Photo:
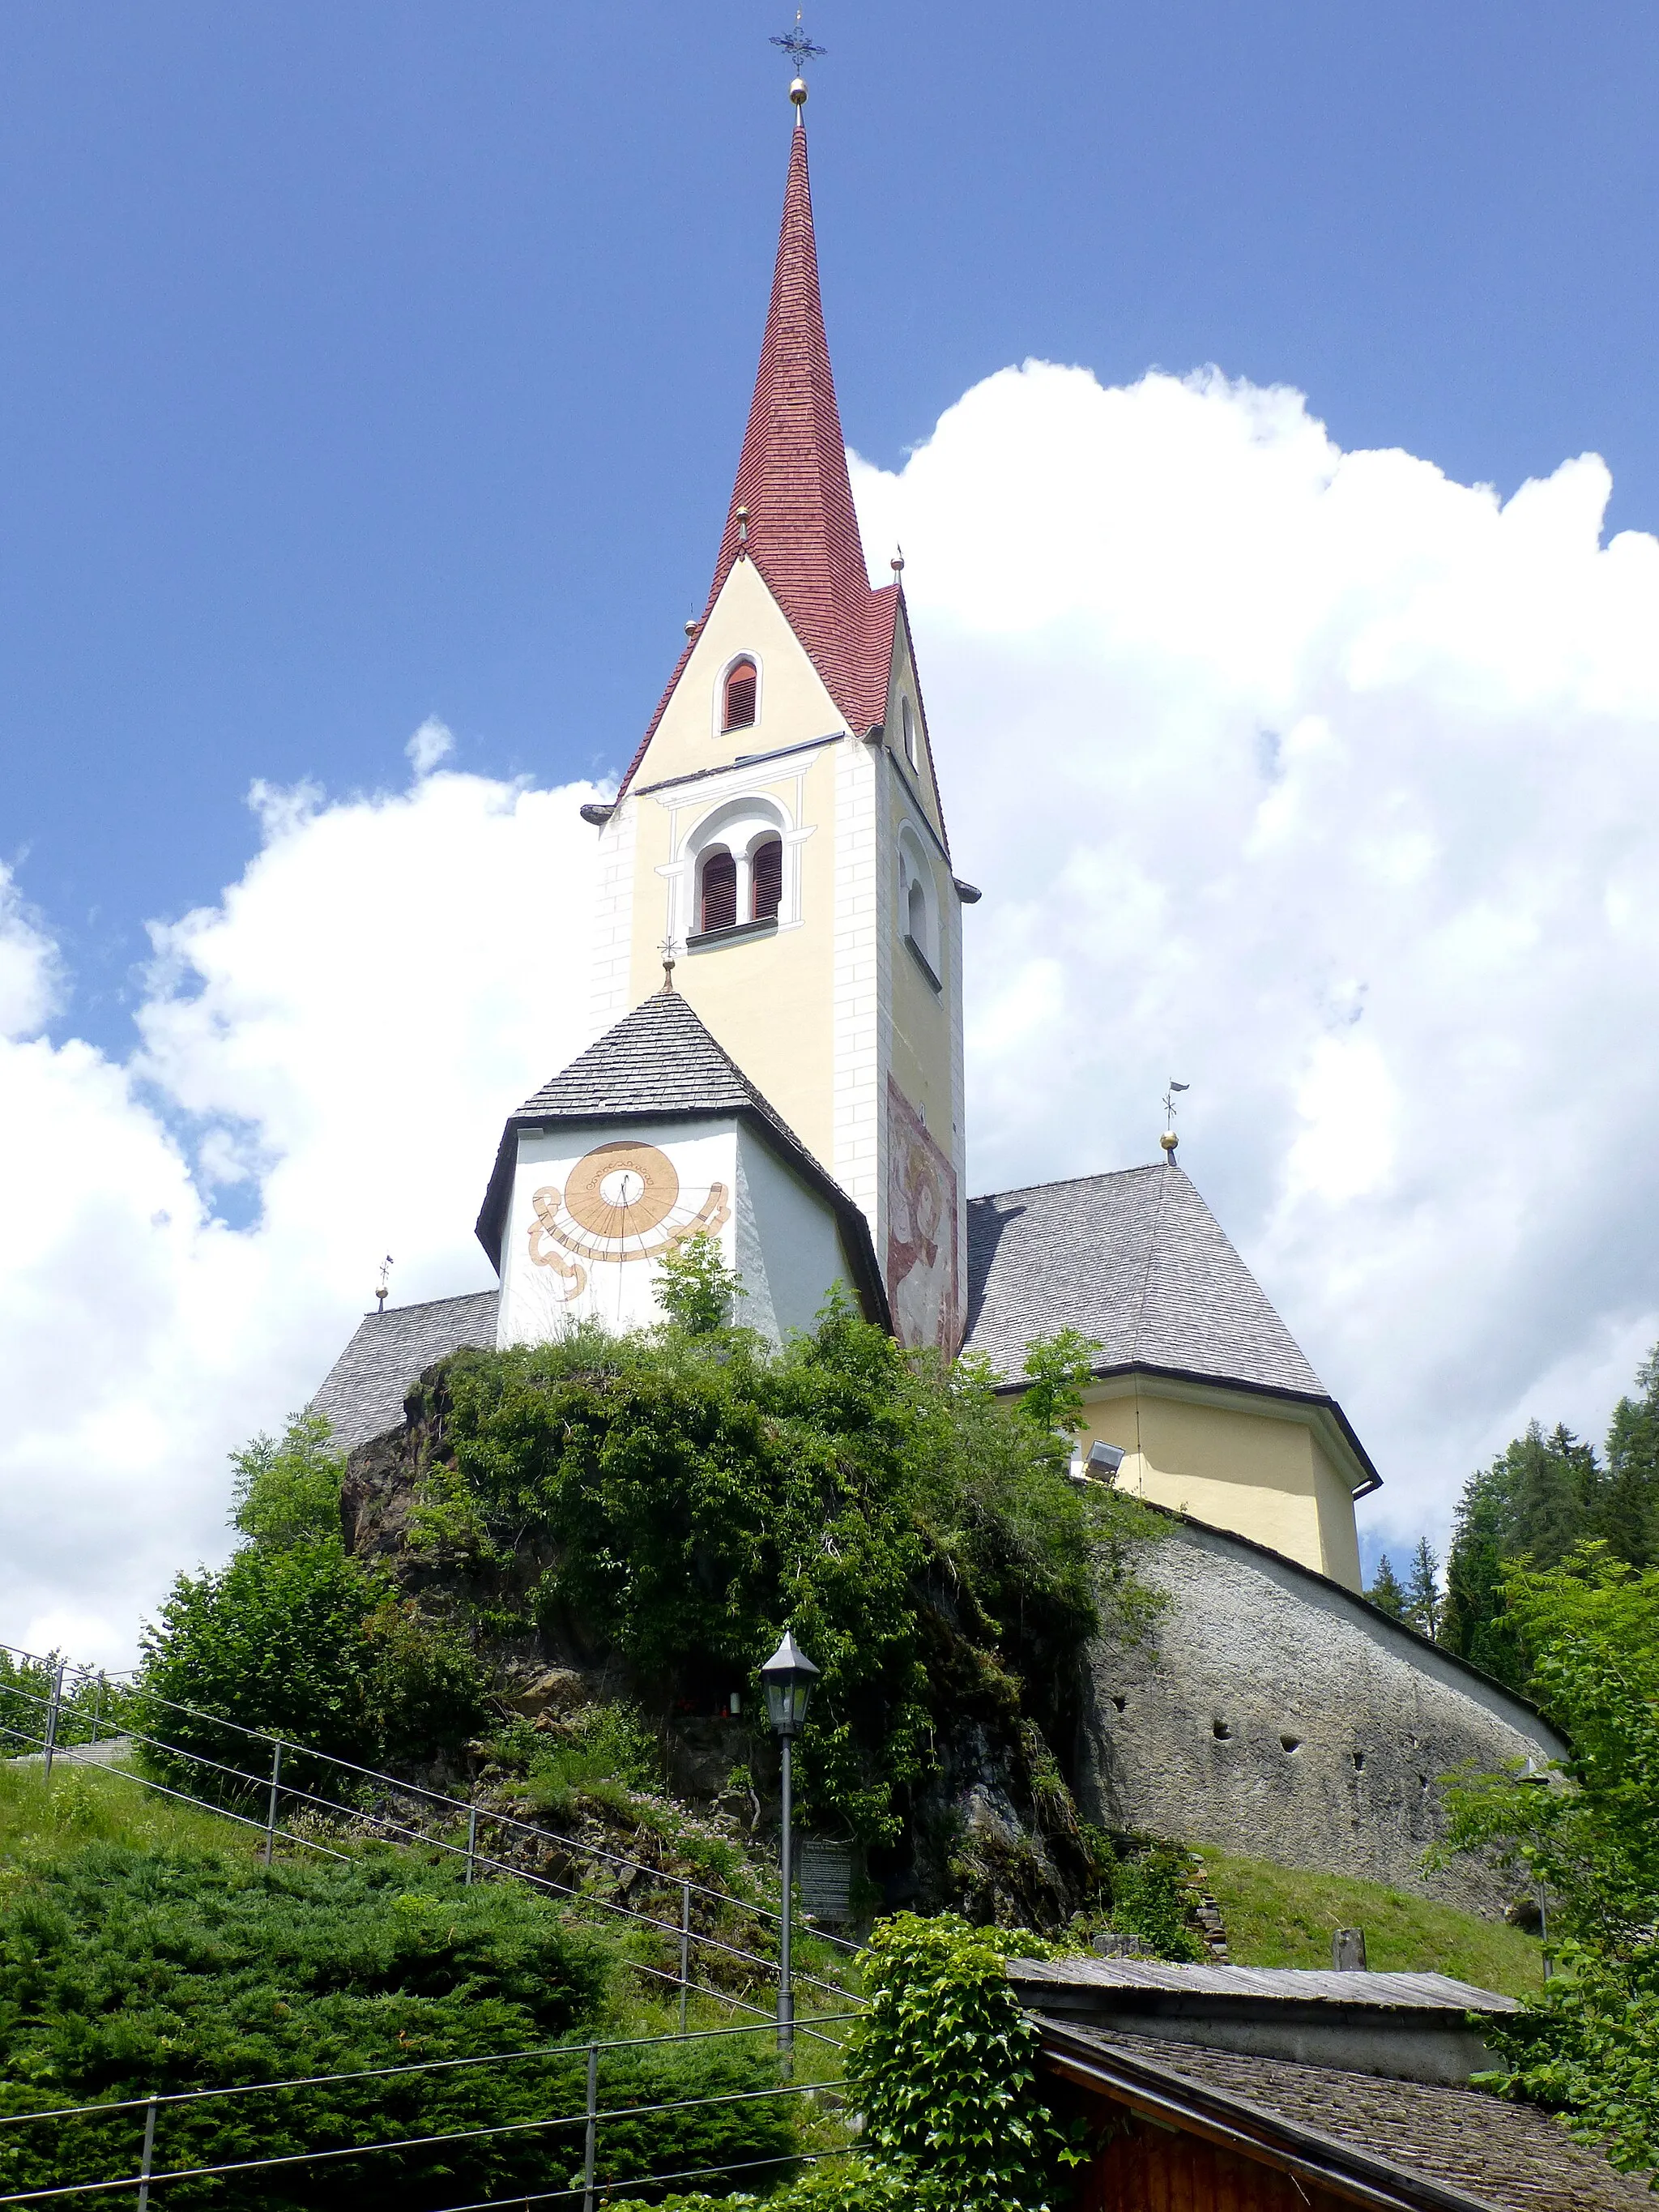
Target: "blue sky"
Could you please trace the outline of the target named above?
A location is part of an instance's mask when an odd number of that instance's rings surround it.
[[[254,777],[371,788],[398,778],[404,738],[428,713],[454,727],[461,765],[550,781],[617,764],[630,749],[705,582],[748,398],[781,184],[787,112],[769,34],[788,25],[784,6],[270,5],[85,3],[0,16],[0,852],[58,940],[74,985],[59,1024],[122,1051],[144,921],[216,897],[257,842],[243,799]],[[1659,524],[1654,94],[1659,18],[1635,6],[1319,5],[902,9],[824,0],[806,26],[826,46],[810,114],[826,300],[848,439],[889,468],[976,379],[1030,355],[1090,366],[1107,382],[1214,362],[1231,375],[1297,386],[1341,446],[1398,446],[1503,492],[1589,447],[1613,465],[1612,527]]]
[[[1658,15],[1636,7],[1049,6],[924,11],[823,0],[810,118],[824,303],[870,553],[899,539],[957,865],[982,887],[964,959],[971,1188],[1094,1173],[1154,1158],[1165,1083],[1183,1079],[1182,1158],[1385,1474],[1361,1516],[1368,1552],[1445,1531],[1462,1481],[1534,1415],[1597,1438],[1659,1329],[1659,269]],[[708,582],[760,343],[791,127],[774,0],[702,8],[88,0],[0,13],[0,1608],[20,1641],[115,1660],[181,1565],[224,1555],[225,1455],[307,1400],[353,1328],[389,1251],[398,1304],[483,1285],[472,1222],[504,1111],[585,1044],[593,839],[576,805],[629,756]]]

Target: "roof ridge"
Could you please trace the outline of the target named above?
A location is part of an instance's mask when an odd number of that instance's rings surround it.
[[[983,1193],[969,1200],[968,1204],[984,1204],[999,1198],[1015,1197],[1030,1192],[1053,1190],[1085,1183],[1097,1183],[1160,1170],[1164,1164],[1147,1162],[1121,1169],[1101,1170],[1076,1176],[1056,1178],[1030,1185],[1009,1187],[1004,1189]]]
[[[1142,1329],[1146,1318],[1146,1307],[1163,1212],[1168,1185],[1160,1182],[1148,1235],[1146,1259],[1142,1272],[1139,1297],[1135,1307],[1131,1336],[1130,1354],[1132,1360],[1139,1360]],[[1172,1164],[1166,1159],[1164,1164],[1166,1170]]]

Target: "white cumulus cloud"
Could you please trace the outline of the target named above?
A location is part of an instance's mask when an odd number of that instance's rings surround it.
[[[1184,1079],[1182,1158],[1370,1445],[1389,1485],[1366,1512],[1401,1533],[1443,1523],[1461,1477],[1532,1411],[1596,1430],[1659,1323],[1659,542],[1601,533],[1609,477],[1588,456],[1503,500],[1402,453],[1341,453],[1297,396],[1204,376],[1104,390],[1086,372],[1031,363],[975,386],[898,472],[855,470],[868,543],[900,541],[957,866],[988,894],[967,916],[971,1182],[981,1189],[1153,1158],[1166,1079]],[[540,792],[449,771],[449,732],[430,720],[410,741],[407,791],[340,800],[312,787],[255,789],[258,852],[217,903],[159,927],[131,1060],[44,1033],[64,987],[47,927],[0,883],[0,1607],[7,1638],[119,1659],[177,1567],[223,1553],[227,1452],[304,1401],[368,1304],[384,1252],[400,1302],[484,1285],[491,1277],[471,1231],[503,1115],[585,1041],[592,835],[576,816],[588,786]]]
[[[1341,453],[1295,392],[1159,374],[1109,391],[1084,371],[1030,363],[971,390],[897,474],[860,466],[855,483],[871,544],[900,539],[958,866],[988,892],[967,919],[971,1172],[977,1188],[1153,1158],[1165,1077],[1189,1079],[1182,1157],[1367,1440],[1390,1486],[1366,1512],[1382,1528],[1443,1524],[1461,1477],[1532,1412],[1599,1429],[1659,1322],[1659,541],[1632,532],[1602,540],[1609,472],[1588,455],[1502,500],[1401,452]]]
[[[505,1113],[568,1057],[586,1015],[586,888],[592,836],[575,813],[591,787],[534,793],[466,776],[427,774],[405,794],[329,805],[317,792],[258,792],[261,851],[220,903],[158,930],[137,1054],[118,1066],[80,1042],[0,1041],[0,1216],[9,1225],[0,1263],[0,1591],[5,1640],[114,1658],[130,1652],[139,1613],[157,1604],[176,1569],[224,1553],[228,1451],[305,1401],[371,1299],[380,1256],[392,1252],[399,1300],[484,1286],[494,1278],[471,1232]],[[50,948],[23,938],[45,970]]]

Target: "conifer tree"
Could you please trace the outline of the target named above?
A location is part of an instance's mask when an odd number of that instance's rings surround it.
[[[1656,1346],[1637,1374],[1639,1398],[1622,1397],[1613,1415],[1607,1443],[1607,1468],[1601,1486],[1598,1524],[1594,1530],[1619,1558],[1640,1569],[1659,1564],[1659,1346]]]
[[[1364,1594],[1370,1602],[1396,1619],[1404,1618],[1407,1595],[1386,1553],[1381,1556],[1375,1580]]]
[[[1440,1620],[1439,1563],[1425,1535],[1419,1538],[1412,1562],[1405,1593],[1404,1620],[1423,1635],[1434,1638]]]

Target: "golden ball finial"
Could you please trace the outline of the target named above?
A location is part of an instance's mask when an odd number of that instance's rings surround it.
[[[1160,1145],[1169,1161],[1172,1162],[1179,1139],[1176,1131],[1170,1129],[1164,1132],[1159,1139]]]
[[[808,88],[804,77],[797,76],[791,84],[789,94],[790,100],[799,110],[804,106],[808,96]]]
[[[684,627],[685,635],[689,638],[695,637],[702,625],[700,618],[693,617],[686,619]]]

